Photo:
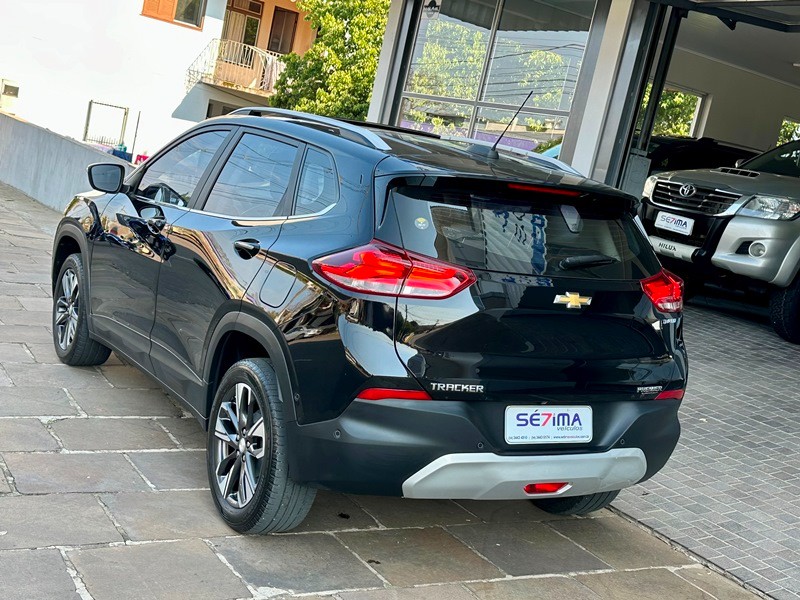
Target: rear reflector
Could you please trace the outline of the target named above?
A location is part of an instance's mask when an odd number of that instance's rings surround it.
[[[413,253],[378,240],[374,240],[367,245],[337,253],[313,261],[312,268],[326,279],[345,289],[371,294],[416,298],[443,299],[454,295],[469,286],[476,281],[475,275],[468,269]]]
[[[523,191],[527,191],[545,194],[574,197],[578,197],[583,192],[576,190],[553,187],[525,184],[509,183],[508,188],[512,190]]]
[[[525,485],[523,489],[526,494],[531,495],[556,493],[568,485],[568,482],[548,482],[546,483],[532,483]]]
[[[685,390],[681,389],[675,390],[666,390],[659,393],[655,400],[663,400],[674,399],[681,400],[684,398]]]
[[[432,400],[428,393],[423,390],[408,390],[385,388],[369,388],[359,392],[356,398],[362,400],[377,401],[387,399],[393,399],[410,400],[425,401]]]
[[[683,306],[684,284],[682,279],[666,270],[662,269],[659,273],[651,277],[641,281],[641,285],[644,292],[653,303],[659,311],[673,313],[682,311]]]

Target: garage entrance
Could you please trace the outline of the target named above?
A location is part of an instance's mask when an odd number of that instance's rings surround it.
[[[619,142],[610,160],[607,180],[636,195],[640,194],[647,175],[660,171],[733,166],[738,159],[744,159],[800,136],[800,7],[798,3],[765,0],[701,1],[666,0],[652,7],[650,45],[642,65],[642,75],[630,95],[627,118],[623,118]]]

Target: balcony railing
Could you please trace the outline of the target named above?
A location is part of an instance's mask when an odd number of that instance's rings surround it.
[[[201,82],[262,95],[272,95],[277,80],[285,65],[279,60],[282,55],[252,46],[231,40],[213,39],[189,68],[187,74],[187,91],[197,83]]]

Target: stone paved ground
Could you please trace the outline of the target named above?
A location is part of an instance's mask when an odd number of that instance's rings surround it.
[[[553,518],[527,503],[427,502],[321,493],[306,523],[296,533],[259,537],[236,536],[217,518],[205,481],[202,430],[147,378],[113,358],[101,368],[71,368],[58,364],[50,342],[49,247],[56,215],[0,183],[0,598],[91,599],[210,598],[325,597],[343,600],[505,600],[546,598],[595,599],[693,599],[744,600],[754,595],[612,511],[602,511],[592,518]],[[723,414],[703,412],[713,442],[691,442],[694,435],[704,434],[699,424],[688,426],[689,438],[667,476],[684,485],[703,470],[715,470],[713,477],[729,486],[712,495],[724,515],[729,504],[757,519],[767,510],[749,503],[765,485],[764,476],[780,472],[788,457],[772,462],[781,439],[750,439],[763,445],[735,456],[745,466],[752,457],[762,462],[734,475],[727,467],[726,450],[739,442],[727,438],[748,433],[733,411]],[[699,502],[679,496],[684,490],[641,498],[643,492],[671,482],[663,478],[631,493],[619,505],[630,511],[660,510],[658,527],[668,528],[673,513],[688,523],[702,514]],[[696,540],[711,550],[718,531],[705,531],[699,524],[695,530],[678,530],[679,541],[689,547]],[[692,453],[709,446],[718,453],[716,463],[692,459]],[[728,514],[719,531],[733,531],[744,520]],[[780,383],[774,376],[762,391],[769,396]],[[765,557],[761,545],[739,557]],[[779,428],[781,417],[771,413],[762,416]],[[775,476],[775,485],[790,485],[791,471],[786,478]],[[736,499],[723,495],[736,487],[745,488]],[[715,393],[701,388],[695,375],[695,395]],[[701,322],[707,315],[694,310],[691,321]],[[697,416],[693,400],[686,413]]]
[[[622,493],[613,506],[760,590],[780,599],[800,598],[800,379],[798,375],[800,348],[781,340],[754,307],[732,315],[702,307],[720,300],[701,299],[686,311],[685,336],[690,358],[690,380],[682,411],[682,442],[666,467],[651,480]]]

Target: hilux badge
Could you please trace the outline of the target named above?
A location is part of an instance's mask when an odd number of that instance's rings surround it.
[[[583,305],[587,306],[591,304],[592,298],[587,296],[588,297],[581,296],[579,293],[567,292],[563,295],[556,295],[553,304],[565,304],[568,309],[580,309]]]

